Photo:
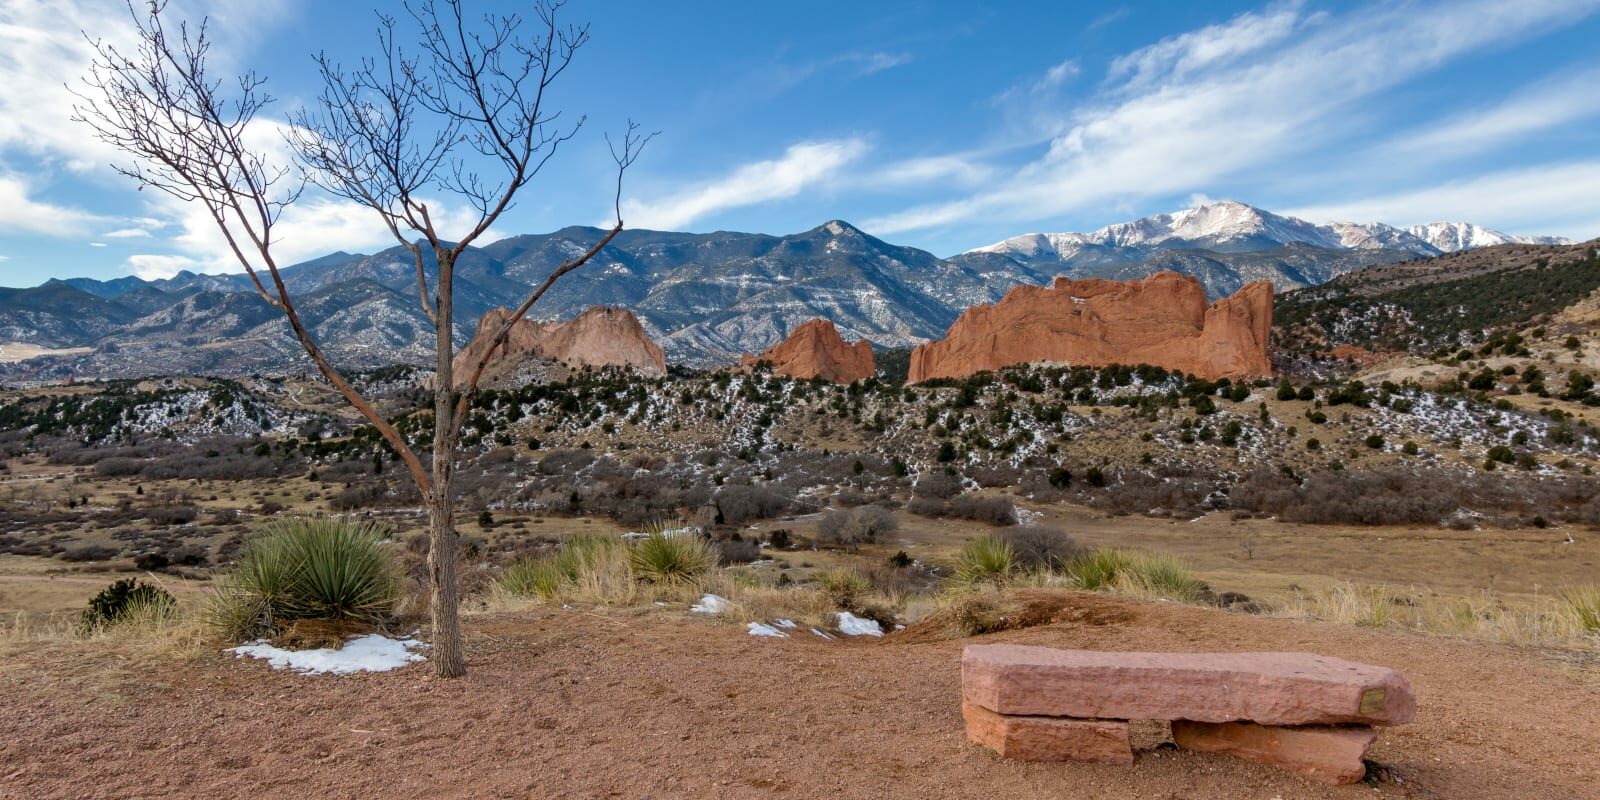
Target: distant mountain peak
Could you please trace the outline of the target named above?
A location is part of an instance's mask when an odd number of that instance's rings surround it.
[[[1436,223],[1403,229],[1382,223],[1339,222],[1320,224],[1278,214],[1235,200],[1216,200],[1183,210],[1109,225],[1088,233],[1032,233],[1010,238],[969,252],[993,253],[1035,259],[1043,257],[1069,260],[1087,247],[1103,248],[1252,250],[1297,244],[1340,250],[1395,250],[1426,257],[1471,248],[1511,243],[1566,244],[1571,241],[1555,237],[1527,237],[1510,235],[1468,223]]]
[[[825,233],[834,236],[841,236],[852,235],[861,236],[865,235],[863,231],[848,222],[838,219],[832,219],[815,228],[812,232]]]

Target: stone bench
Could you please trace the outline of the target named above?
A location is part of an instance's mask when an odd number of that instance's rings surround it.
[[[1278,766],[1327,783],[1352,783],[1364,777],[1363,755],[1376,736],[1373,726],[1407,724],[1415,714],[1415,701],[1406,680],[1393,670],[1306,653],[1152,653],[1077,651],[1014,645],[969,645],[962,661],[963,711],[969,738],[1007,758],[1038,761],[1071,760],[1130,765],[1133,757],[1128,735],[1128,720],[1171,720],[1174,740],[1180,748],[1228,754]]]

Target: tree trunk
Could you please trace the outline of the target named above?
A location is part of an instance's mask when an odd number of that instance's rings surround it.
[[[459,588],[456,566],[457,537],[454,525],[453,473],[455,456],[454,383],[452,364],[454,353],[452,329],[453,294],[452,290],[453,260],[447,252],[440,252],[436,332],[435,425],[432,466],[433,496],[427,499],[430,527],[429,570],[431,597],[430,609],[432,625],[432,661],[436,676],[452,678],[463,676],[466,672],[459,622]]]

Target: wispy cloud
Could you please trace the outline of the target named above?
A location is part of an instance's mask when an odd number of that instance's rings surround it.
[[[1516,233],[1563,235],[1582,239],[1600,235],[1600,194],[1594,191],[1600,184],[1600,160],[1583,160],[1516,169],[1409,190],[1287,210],[1290,215],[1316,221],[1355,220],[1378,220],[1404,225],[1443,221],[1472,221]]]
[[[1299,4],[1279,6],[1165,40],[1117,59],[1097,97],[1072,112],[1050,138],[1047,153],[996,181],[994,186],[951,201],[918,206],[865,221],[875,233],[887,234],[978,219],[1037,220],[1138,197],[1160,197],[1206,190],[1219,181],[1340,140],[1351,105],[1468,53],[1509,42],[1568,23],[1600,7],[1600,0],[1532,0],[1511,4],[1490,0],[1447,5],[1371,5],[1337,17],[1305,13]]]
[[[794,197],[804,190],[832,180],[866,151],[867,145],[860,139],[847,139],[794,144],[778,158],[745,164],[722,177],[653,201],[630,199],[623,204],[623,217],[630,226],[657,229],[677,229],[716,212]]]
[[[1378,148],[1391,156],[1417,159],[1436,160],[1479,152],[1537,133],[1600,114],[1600,93],[1594,90],[1600,83],[1600,67],[1550,78],[1525,88],[1495,105],[1462,113],[1435,124],[1411,131]]]
[[[121,228],[101,234],[105,238],[121,239],[134,238],[147,238],[152,236],[151,232],[143,228]]]
[[[907,53],[870,52],[849,54],[842,58],[842,63],[854,63],[858,65],[858,74],[865,76],[900,66],[913,62],[913,57]]]
[[[0,174],[0,226],[0,232],[68,236],[80,235],[101,219],[95,215],[81,210],[41,201],[35,198],[28,182],[22,176]]]

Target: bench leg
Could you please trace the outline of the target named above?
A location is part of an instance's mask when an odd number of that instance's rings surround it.
[[[1127,721],[1099,720],[1037,716],[1003,715],[964,701],[963,710],[969,739],[994,751],[1003,758],[1031,761],[1074,761],[1129,766],[1133,761]]]
[[[1367,749],[1377,736],[1376,732],[1369,726],[1270,726],[1247,722],[1205,723],[1179,720],[1172,722],[1173,738],[1179,747],[1190,750],[1226,754],[1283,768],[1309,778],[1331,784],[1355,783],[1364,777],[1366,769],[1363,759]]]

